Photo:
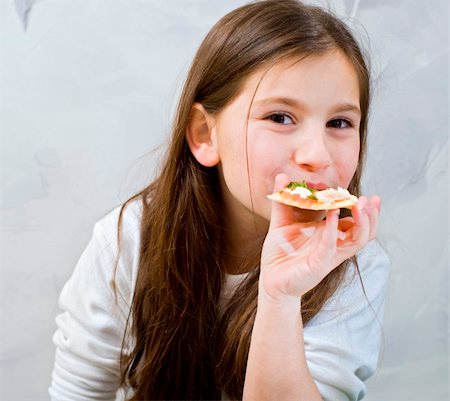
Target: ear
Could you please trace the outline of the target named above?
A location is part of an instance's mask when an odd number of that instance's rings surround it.
[[[191,110],[190,121],[186,131],[186,138],[191,152],[199,163],[206,167],[211,167],[217,165],[220,160],[220,156],[217,147],[214,131],[214,119],[204,108],[202,104],[198,103],[194,103]]]

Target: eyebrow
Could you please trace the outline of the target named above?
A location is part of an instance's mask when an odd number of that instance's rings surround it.
[[[278,96],[276,97],[269,97],[254,101],[254,103],[256,106],[275,103],[290,106],[303,108],[307,108],[306,107],[302,101],[293,98],[287,97],[282,97]]]
[[[254,106],[263,106],[267,104],[274,104],[272,103],[280,104],[305,110],[309,109],[301,100],[289,97],[277,96],[275,97],[269,97],[254,101]],[[356,113],[361,116],[361,110],[357,105],[350,103],[343,103],[341,104],[337,104],[332,107],[333,112],[347,112],[347,111]]]

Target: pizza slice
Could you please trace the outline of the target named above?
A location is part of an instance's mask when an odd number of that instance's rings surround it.
[[[300,182],[292,182],[280,191],[267,196],[269,199],[288,205],[303,209],[314,210],[329,210],[343,208],[351,209],[356,203],[358,198],[350,193],[348,190],[338,187],[338,189],[330,188],[322,190],[317,190],[308,187],[305,181]]]

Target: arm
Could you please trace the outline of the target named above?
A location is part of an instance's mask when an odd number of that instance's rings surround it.
[[[262,400],[321,400],[322,398],[306,363],[303,326],[300,315],[300,300],[302,295],[318,284],[327,274],[345,260],[357,253],[375,235],[378,218],[379,199],[375,197],[370,206],[365,198],[361,198],[352,211],[354,218],[338,220],[338,214],[334,211],[328,211],[326,222],[314,223],[297,223],[291,207],[273,203],[270,228],[264,244],[261,261],[261,272],[259,284],[258,309],[253,330],[244,388],[244,401]],[[277,176],[276,189],[285,185],[287,177]]]
[[[131,299],[134,276],[137,269],[133,256],[136,251],[133,247],[137,246],[135,220],[129,212],[124,213],[123,227],[127,227],[122,234],[121,255],[115,276],[117,288],[117,303],[111,285],[117,253],[117,210],[95,225],[92,238],[80,258],[72,275],[65,285],[59,298],[59,305],[63,312],[56,317],[57,330],[53,337],[53,341],[56,347],[55,360],[49,392],[51,400],[71,400],[75,401],[100,400],[114,400],[119,386],[119,357],[121,352],[122,340]]]
[[[243,397],[244,401],[257,400],[264,400],[321,401],[322,399],[308,368],[306,361],[303,337],[303,325],[300,312],[300,301],[292,298],[291,302],[280,304],[269,301],[258,303],[258,308],[253,329]]]

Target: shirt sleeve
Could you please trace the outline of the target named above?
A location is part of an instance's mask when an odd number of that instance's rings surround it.
[[[322,396],[325,401],[355,401],[363,399],[366,394],[366,388],[364,381],[374,374],[377,367],[382,337],[382,323],[386,290],[390,267],[390,261],[386,254],[379,244],[375,240],[369,242],[367,246],[358,254],[357,258],[362,281],[364,285],[364,291],[353,265],[350,266],[343,287],[338,290],[319,313],[306,326],[304,332],[306,357],[310,371]]]
[[[49,392],[52,401],[61,401],[114,400],[120,383],[119,358],[121,353],[123,337],[133,292],[133,285],[137,270],[136,255],[139,255],[137,236],[138,227],[127,227],[122,234],[120,252],[118,260],[117,231],[118,210],[117,209],[95,225],[91,240],[82,254],[71,277],[63,288],[59,298],[59,306],[63,312],[56,317],[57,330],[53,337],[56,349],[52,380]],[[114,277],[116,285],[116,294],[111,284]],[[116,261],[118,262],[115,278],[114,272]],[[127,226],[124,218],[123,225]]]

